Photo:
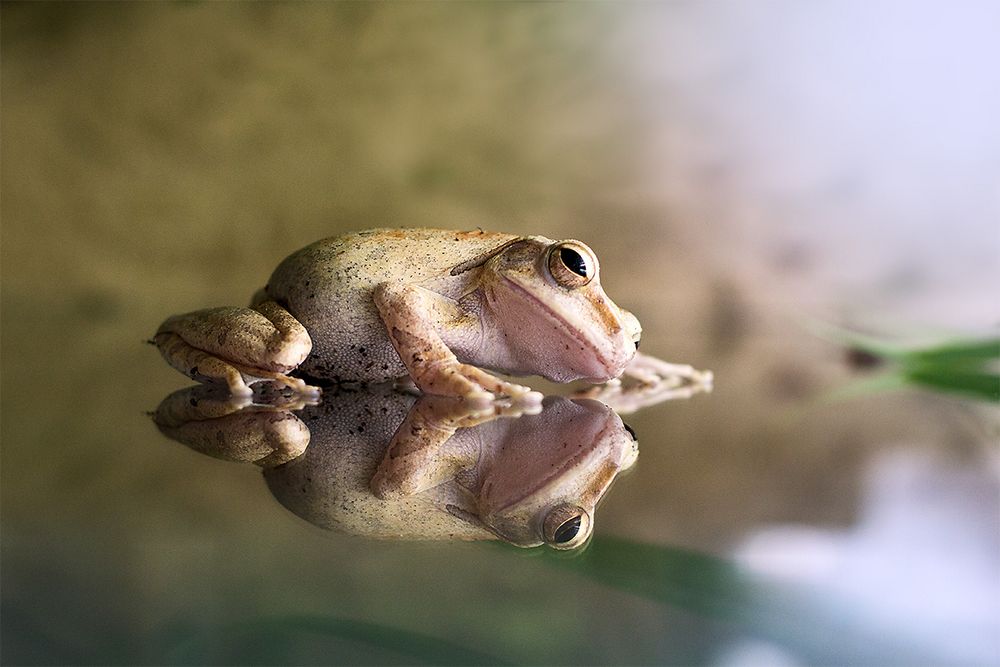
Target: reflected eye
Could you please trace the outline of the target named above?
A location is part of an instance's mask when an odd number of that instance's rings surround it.
[[[588,513],[578,506],[566,504],[554,508],[546,515],[543,527],[543,540],[555,549],[570,549],[578,547],[585,542],[590,532],[590,518]]]
[[[567,288],[574,288],[583,286],[590,282],[596,274],[597,268],[597,261],[591,250],[579,242],[566,242],[555,245],[550,252],[548,263],[550,273],[555,281],[561,286]]]
[[[572,540],[578,535],[581,524],[581,517],[577,516],[562,523],[555,531],[553,541],[557,544],[563,544]]]

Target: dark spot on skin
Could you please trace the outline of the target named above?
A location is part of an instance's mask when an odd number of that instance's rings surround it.
[[[359,347],[358,350],[361,355],[367,355],[367,353],[366,348],[362,347]]]

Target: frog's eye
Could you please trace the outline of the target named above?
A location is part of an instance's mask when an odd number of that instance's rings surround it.
[[[590,531],[590,518],[588,513],[581,508],[573,505],[560,505],[550,511],[546,516],[543,527],[543,540],[555,549],[571,549],[580,546],[588,538]]]
[[[549,253],[548,264],[549,271],[556,283],[565,288],[571,288],[582,287],[591,281],[597,272],[597,261],[592,251],[581,243],[575,242],[565,242],[553,246]]]

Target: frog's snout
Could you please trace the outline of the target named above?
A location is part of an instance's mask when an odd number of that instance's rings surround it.
[[[627,336],[635,345],[636,349],[638,349],[641,336],[641,326],[637,318],[629,311],[622,309],[621,314],[622,324]]]

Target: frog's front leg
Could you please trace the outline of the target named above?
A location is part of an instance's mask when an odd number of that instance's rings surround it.
[[[479,324],[465,319],[454,302],[436,293],[416,285],[384,283],[376,287],[373,296],[392,343],[415,384],[425,394],[460,397],[472,402],[483,405],[493,401],[496,396],[505,395],[516,401],[535,404],[541,401],[542,395],[527,387],[504,381],[477,367],[460,362],[445,341],[442,334],[455,336],[462,328],[475,327]]]
[[[383,500],[417,493],[437,485],[453,477],[459,469],[475,462],[465,460],[462,452],[442,452],[446,444],[459,428],[498,417],[491,408],[471,406],[468,402],[448,397],[425,395],[418,399],[396,431],[377,470],[370,482],[370,487],[375,495]]]
[[[201,381],[225,384],[234,396],[247,396],[253,393],[249,385],[263,379],[273,380],[302,393],[318,393],[318,389],[286,374],[296,368],[311,352],[311,340],[305,329],[290,313],[273,301],[267,301],[250,308],[213,308],[170,317],[160,327],[152,340],[169,364],[191,378]]]
[[[418,493],[452,479],[458,471],[475,463],[479,451],[446,446],[458,430],[469,428],[500,418],[516,418],[524,414],[536,414],[542,410],[540,405],[501,404],[479,407],[452,397],[425,395],[420,396],[394,434],[381,463],[370,483],[373,493],[382,500]]]

